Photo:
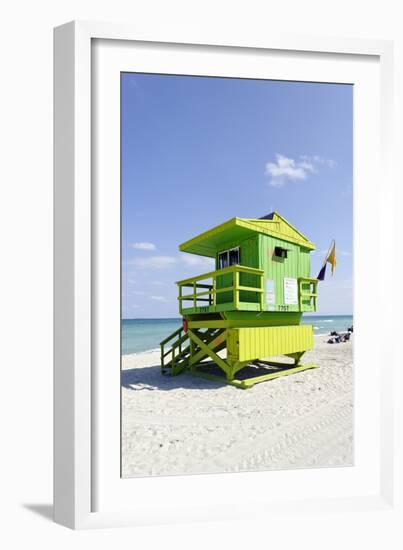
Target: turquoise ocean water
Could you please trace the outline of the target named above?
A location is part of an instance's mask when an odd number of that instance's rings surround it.
[[[138,319],[122,320],[122,354],[124,355],[146,351],[155,349],[159,349],[159,343],[173,332],[180,327],[182,322],[180,318],[174,319]],[[312,316],[304,315],[302,319],[302,324],[313,324],[315,334],[327,334],[334,330],[338,331],[344,331],[353,324],[353,317],[347,315],[343,316],[339,315],[335,316]]]

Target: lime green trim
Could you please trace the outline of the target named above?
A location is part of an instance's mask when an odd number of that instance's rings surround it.
[[[314,364],[307,364],[305,365],[301,365],[273,373],[267,374],[252,378],[242,381],[244,389],[249,388],[258,383],[263,382],[268,380],[272,380],[280,377],[285,376],[299,372],[314,368],[318,368],[318,366]]]
[[[241,322],[250,321],[250,324],[245,324],[241,325],[235,324],[232,326],[275,326],[296,325],[300,324],[302,313],[297,311],[280,312],[278,311],[262,311],[259,315],[246,311],[229,311],[218,314],[224,319],[236,323]],[[196,317],[189,320],[198,321],[199,317]]]
[[[291,230],[291,234],[286,233],[283,229],[282,224],[276,220],[270,221],[272,220],[237,219],[240,226],[253,231],[278,238],[282,240],[300,245],[312,250],[316,248],[315,244],[310,241],[292,226],[282,218],[281,218]]]
[[[311,250],[316,248],[314,244],[310,241],[299,231],[277,213],[275,213],[272,220],[248,219],[235,217],[204,232],[183,243],[179,247],[180,251],[187,252],[210,257],[215,257],[225,241],[229,242],[234,238],[240,240],[242,235],[245,237],[254,233],[259,233],[276,237],[285,241],[297,244]],[[221,240],[217,238],[222,236]]]
[[[172,375],[180,374],[188,366],[190,349],[190,344],[183,348],[183,344],[189,340],[189,334],[184,332],[183,327],[180,327],[160,343],[161,357],[161,372],[165,373],[167,369],[170,369]],[[170,344],[171,346],[169,349],[165,350],[166,344],[176,337],[176,339]]]
[[[263,270],[239,265],[234,265],[222,269],[209,272],[182,280],[176,282],[177,285],[185,286],[187,284],[211,278],[215,278],[223,275],[236,272],[240,272],[257,275],[262,275],[264,274]],[[256,291],[255,289],[252,290]]]
[[[209,272],[196,276],[182,280],[177,282],[178,288],[178,292],[179,310],[181,314],[187,313],[214,312],[228,310],[237,310],[242,309],[259,311],[265,306],[262,298],[259,303],[253,302],[240,302],[240,292],[246,292],[257,293],[264,297],[264,270],[237,265],[234,265],[223,269]],[[259,286],[251,286],[240,285],[240,273],[257,275],[259,279]],[[224,288],[217,288],[216,279],[225,275],[232,275],[232,285]],[[217,304],[216,295],[228,292],[232,293],[234,301]],[[207,279],[213,279],[213,284],[202,284],[198,281],[203,281]],[[191,301],[194,307],[184,307],[183,301]],[[183,287],[194,289],[192,293],[184,294]],[[198,306],[198,301],[206,302],[207,306]],[[201,287],[202,291],[198,291]]]
[[[240,328],[259,327],[274,326],[289,325],[292,323],[287,319],[279,319],[273,315],[273,319],[269,320],[266,318],[261,319],[256,317],[255,313],[250,312],[250,315],[253,315],[253,318],[237,319],[228,319],[218,320],[214,319],[210,320],[189,320],[188,323],[189,328]],[[294,321],[294,325],[298,325],[299,319]],[[286,314],[277,314],[280,316]]]
[[[255,385],[255,384],[281,377],[286,376],[299,372],[315,368],[318,368],[318,365],[312,364],[308,364],[304,365],[301,365],[277,372],[259,376],[244,380],[232,379],[233,380],[202,371],[194,370],[192,371],[192,375],[209,380],[214,381],[244,389],[249,389]]]
[[[299,309],[304,312],[316,311],[317,307],[317,288],[318,280],[314,278],[306,277],[298,277],[298,295]],[[303,287],[308,287],[307,289]]]
[[[180,313],[183,315],[206,314],[209,313],[217,313],[233,311],[234,310],[234,306],[233,302],[225,302],[225,303],[213,305],[201,306],[186,308],[184,307],[180,308]],[[246,311],[255,312],[259,312],[261,307],[259,303],[243,302],[239,302],[239,310]]]
[[[204,344],[211,350],[214,349],[216,353],[226,346],[225,338],[221,338],[222,331],[219,335],[209,336],[204,340]],[[191,356],[189,359],[189,365],[191,368],[198,363],[209,356],[208,350],[200,348],[195,354],[194,346],[191,352]],[[197,343],[192,337],[190,340],[193,345]],[[195,333],[189,330],[189,335],[190,333],[194,334]]]
[[[161,342],[160,345],[164,345],[165,344],[172,339],[178,335],[182,331],[182,327],[181,327],[175,331]]]
[[[238,218],[235,217],[211,229],[206,231],[191,239],[183,243],[179,247],[179,251],[190,252],[189,248],[190,249],[197,245],[201,248],[203,248],[203,245],[200,245],[201,242],[206,241],[210,238],[220,233],[231,229],[236,226],[236,222]],[[215,257],[216,253],[216,248],[212,249],[209,245],[204,245],[205,251],[204,255],[202,252],[197,252],[197,254],[213,257]]]
[[[300,239],[309,243],[314,244],[303,234],[293,225],[277,212],[275,211],[273,214],[273,220],[264,220],[248,219],[248,221],[255,222],[257,221],[264,224],[268,223],[272,223],[272,224],[276,223],[279,228],[276,230],[280,233],[283,233],[285,228],[286,227],[294,233],[299,236]]]
[[[189,330],[188,332],[190,339],[200,347],[201,351],[204,351],[206,355],[210,356],[215,363],[228,375],[230,371],[228,364],[215,353],[214,349],[223,343],[225,343],[227,334],[226,332],[217,336],[210,344],[206,344],[197,336],[195,332]],[[197,362],[200,362],[195,360],[196,355],[190,359],[190,364],[191,366]]]

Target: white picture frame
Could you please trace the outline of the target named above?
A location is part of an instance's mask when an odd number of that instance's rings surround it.
[[[394,184],[392,174],[392,43],[386,41],[269,34],[265,37],[253,37],[253,31],[240,38],[225,30],[219,38],[204,30],[199,37],[188,36],[186,32],[156,36],[148,35],[129,25],[83,22],[72,22],[55,29],[54,45],[55,133],[55,247],[54,494],[55,521],[72,528],[82,528],[222,519],[258,518],[262,513],[297,513],[303,508],[312,512],[343,509],[380,510],[393,505],[393,427],[389,420],[393,414],[392,373],[395,360],[393,334],[385,335],[381,378],[379,368],[380,346],[369,352],[365,347],[371,328],[365,295],[373,296],[372,311],[385,320],[392,307],[384,289],[393,284],[393,268],[382,274],[384,286],[377,285],[380,269],[365,270],[369,253],[375,266],[393,257],[394,238],[383,238],[393,234]],[[357,87],[354,185],[356,197],[366,196],[366,203],[355,201],[355,278],[360,278],[360,287],[355,286],[355,320],[358,326],[354,361],[373,369],[371,378],[366,381],[364,369],[356,368],[356,428],[357,464],[352,468],[153,478],[122,480],[117,469],[117,456],[120,452],[118,421],[116,375],[109,367],[116,359],[116,339],[120,337],[119,325],[107,325],[107,311],[116,320],[116,302],[102,298],[120,270],[115,228],[119,216],[118,191],[107,184],[105,193],[99,193],[96,180],[110,174],[116,178],[117,141],[102,141],[111,128],[111,137],[116,131],[116,103],[106,117],[99,117],[100,106],[116,97],[116,87],[108,87],[109,76],[123,70],[133,70],[133,60],[139,71],[155,72],[172,61],[194,74],[207,52],[211,62],[207,74],[222,74],[219,63],[233,55],[253,59],[247,74],[255,75],[266,56],[271,56],[271,77],[286,78],[281,71],[290,62],[289,79],[309,79],[309,64],[322,81],[343,81],[343,74]],[[107,143],[110,148],[102,171],[92,156],[94,146],[103,148]],[[113,343],[99,350],[99,336],[109,329]],[[112,231],[103,234],[99,220],[110,215]],[[363,229],[371,236],[371,243],[385,243],[374,250],[362,237]],[[104,84],[102,97],[95,102],[96,85]],[[234,70],[240,71],[241,57],[234,58]],[[365,417],[378,431],[365,430]],[[382,167],[382,193],[378,176],[380,163]],[[100,280],[96,275],[105,267],[105,276]],[[259,490],[266,485],[273,497]],[[170,500],[169,510],[163,500],[168,495]],[[296,58],[308,65],[294,63]]]

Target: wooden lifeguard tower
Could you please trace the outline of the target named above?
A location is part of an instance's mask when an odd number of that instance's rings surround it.
[[[196,375],[219,380],[243,388],[248,388],[256,383],[310,368],[316,365],[299,363],[305,351],[313,348],[313,326],[300,324],[303,312],[316,312],[317,292],[317,279],[310,278],[310,253],[316,246],[277,213],[272,213],[259,219],[233,218],[181,244],[179,249],[186,253],[215,258],[215,271],[178,281],[179,312],[183,317],[183,325],[161,343],[161,365],[163,373],[175,375],[187,370]],[[293,359],[286,362],[269,360],[283,355]]]

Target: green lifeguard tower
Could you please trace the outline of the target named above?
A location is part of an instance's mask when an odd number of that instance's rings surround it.
[[[181,244],[180,251],[215,259],[215,271],[178,281],[179,312],[183,317],[183,325],[161,343],[161,365],[163,373],[175,375],[187,370],[196,375],[218,380],[243,388],[251,387],[256,383],[315,367],[311,364],[301,365],[300,360],[305,351],[313,348],[313,326],[301,324],[302,313],[316,311],[318,280],[310,277],[310,253],[316,246],[276,212],[258,219],[233,218]],[[281,362],[271,359],[279,356],[291,358]]]

